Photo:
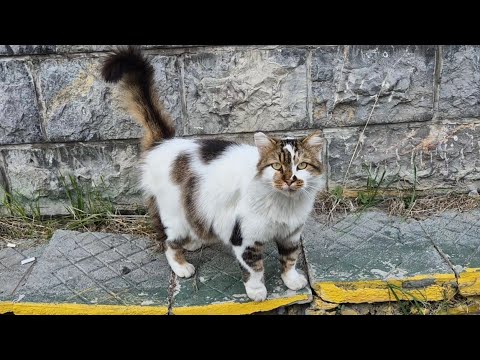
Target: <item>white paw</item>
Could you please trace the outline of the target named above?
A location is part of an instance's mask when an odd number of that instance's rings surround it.
[[[307,284],[308,282],[305,276],[299,273],[295,270],[291,270],[286,273],[281,273],[281,277],[284,283],[289,289],[294,290],[298,290],[304,288]]]
[[[253,287],[246,284],[245,285],[246,292],[249,298],[254,301],[261,301],[265,300],[267,296],[267,292],[266,288],[263,284],[259,284],[254,287]]]
[[[180,277],[188,278],[192,276],[195,272],[195,267],[191,264],[187,262],[186,262],[182,264],[171,264],[171,267],[175,274]]]
[[[184,245],[183,244],[183,248],[188,251],[195,251],[201,248],[202,247],[202,243],[199,241],[191,241]]]

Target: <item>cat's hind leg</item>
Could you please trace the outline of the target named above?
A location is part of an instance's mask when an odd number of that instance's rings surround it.
[[[184,246],[190,241],[188,225],[187,225],[185,220],[178,214],[174,214],[174,216],[162,216],[163,222],[166,228],[165,232],[167,236],[166,243],[166,249],[165,254],[168,262],[173,272],[178,276],[187,278],[192,276],[195,272],[195,267],[186,261],[184,253]]]

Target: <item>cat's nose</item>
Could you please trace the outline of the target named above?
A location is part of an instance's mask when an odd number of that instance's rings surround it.
[[[288,179],[284,180],[287,185],[289,186],[294,182],[297,180],[296,176],[294,176],[290,179]]]

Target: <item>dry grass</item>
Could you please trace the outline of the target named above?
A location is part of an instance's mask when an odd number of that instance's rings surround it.
[[[374,207],[377,209],[385,211],[390,215],[419,220],[425,219],[432,216],[441,214],[446,211],[452,211],[463,212],[472,210],[480,207],[480,197],[473,197],[466,194],[460,194],[451,192],[447,194],[416,196],[413,200],[410,195],[406,195],[399,193],[398,196],[390,195],[380,195],[378,201]],[[367,209],[359,200],[358,197],[344,197],[338,193],[323,192],[318,195],[314,208],[316,215],[321,216],[327,216],[328,220],[333,220],[338,216]]]
[[[48,239],[52,234],[55,229],[52,222],[45,222],[41,223],[37,221],[28,221],[24,218],[8,217],[0,217],[0,241],[0,248],[8,242],[12,240],[23,239],[38,239],[39,241]]]
[[[328,217],[328,220],[333,220],[336,216],[353,212],[357,211],[360,207],[356,198],[352,198],[344,197],[340,195],[327,192],[322,192],[317,195],[316,201],[314,205],[314,210],[315,214],[321,216],[323,215]]]
[[[452,211],[463,212],[472,210],[480,207],[480,201],[479,197],[472,197],[465,194],[459,194],[450,193],[443,195],[429,195],[415,199],[411,205],[407,207],[404,200],[399,198],[389,198],[385,200],[386,209],[390,215],[393,215],[405,217],[421,220],[432,216],[441,214],[446,211]]]
[[[102,224],[95,225],[93,229],[91,225],[84,228],[87,231],[96,231],[127,234],[138,235],[148,237],[153,239],[155,236],[155,231],[151,225],[149,215],[110,215]]]
[[[62,217],[40,220],[33,220],[9,216],[0,217],[0,243],[0,247],[13,240],[30,239],[38,239],[39,242],[48,240],[55,231],[60,229],[82,231],[93,231],[130,234],[144,236],[153,239],[155,238],[155,232],[150,222],[148,215],[119,215],[109,214],[103,216],[97,221],[82,222],[70,217]]]

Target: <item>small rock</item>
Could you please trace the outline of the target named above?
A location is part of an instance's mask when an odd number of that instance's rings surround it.
[[[281,307],[277,309],[277,313],[278,315],[282,315],[286,313],[285,307]]]
[[[129,267],[124,266],[121,271],[122,275],[125,275],[131,272],[131,269],[127,268]]]
[[[480,195],[477,190],[478,189],[473,189],[475,190],[471,190],[468,194],[468,196],[473,197],[479,197]]]
[[[375,315],[394,315],[398,313],[395,311],[395,307],[388,303],[383,304],[383,303],[375,307]]]
[[[340,311],[341,316],[342,315],[359,315],[359,314],[356,310],[349,308],[345,308]]]
[[[319,309],[328,310],[334,309],[338,307],[339,305],[340,304],[326,302],[319,298],[316,298],[314,304],[315,304],[315,308]]]

